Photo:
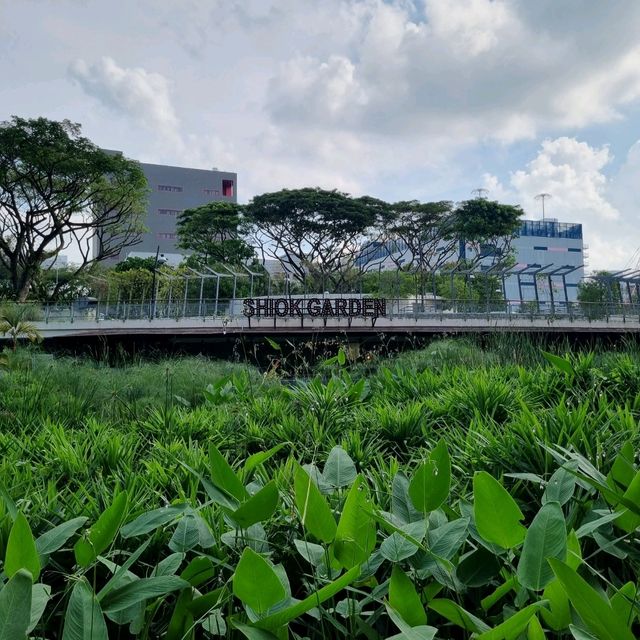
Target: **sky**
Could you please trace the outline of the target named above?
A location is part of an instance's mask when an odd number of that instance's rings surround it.
[[[244,203],[257,194],[289,187],[317,186],[389,200],[466,200],[476,188],[489,189],[488,198],[521,205],[528,219],[541,219],[540,193],[551,194],[545,205],[547,217],[583,223],[589,270],[634,268],[640,261],[640,1],[632,0],[145,0],[0,0],[0,121],[15,115],[81,122],[84,134],[97,144],[142,161],[238,172],[238,199]]]

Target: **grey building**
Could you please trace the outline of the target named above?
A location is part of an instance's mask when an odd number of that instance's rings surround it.
[[[216,170],[206,170],[146,163],[139,163],[149,184],[148,208],[144,223],[147,229],[138,244],[125,248],[114,262],[125,259],[130,254],[141,256],[155,255],[157,250],[168,257],[186,253],[177,248],[176,222],[178,214],[183,210],[216,201],[237,203],[237,173]],[[118,151],[104,150],[110,153],[122,153]]]

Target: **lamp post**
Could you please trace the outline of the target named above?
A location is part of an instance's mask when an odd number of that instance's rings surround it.
[[[166,264],[167,260],[164,256],[160,256],[160,248],[158,245],[155,257],[153,271],[152,288],[151,292],[150,311],[150,319],[154,319],[156,315],[156,308],[157,294],[156,287],[157,273],[157,269],[159,265]]]

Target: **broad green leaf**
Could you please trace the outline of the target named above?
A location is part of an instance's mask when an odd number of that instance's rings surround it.
[[[618,513],[609,513],[584,524],[577,529],[576,534],[577,539],[590,535],[599,528],[620,517]]]
[[[367,491],[361,476],[357,476],[347,496],[337,528],[334,544],[334,556],[343,568],[349,569],[359,565],[366,561],[375,547],[376,539],[376,531],[375,524],[370,515],[370,505]]]
[[[209,456],[211,472],[211,478],[215,486],[240,502],[245,501],[249,496],[244,486],[232,468],[224,457],[214,445],[211,445],[209,449]]]
[[[339,578],[323,587],[303,600],[256,622],[256,625],[263,629],[275,631],[283,627],[293,620],[314,608],[319,606],[324,602],[334,596],[353,582],[358,578],[360,571],[359,567],[353,567]]]
[[[297,550],[302,557],[313,566],[316,567],[322,564],[325,559],[325,548],[320,545],[303,540],[295,539],[294,544]]]
[[[527,640],[545,640],[545,634],[543,629],[537,617],[533,616],[530,620],[527,629]]]
[[[198,587],[212,578],[216,572],[212,561],[209,557],[203,556],[195,557],[180,574],[180,578],[188,582],[193,587]]]
[[[557,502],[561,505],[566,504],[572,497],[575,489],[576,481],[576,475],[566,468],[562,467],[554,472],[548,482],[542,497],[542,504],[549,502]],[[574,472],[577,468],[577,464],[573,468]]]
[[[401,472],[397,472],[394,477],[392,484],[392,498],[391,511],[394,517],[406,523],[424,519],[424,514],[415,509],[409,496],[409,479]]]
[[[216,609],[207,615],[207,616],[201,623],[204,630],[211,635],[216,636],[226,636],[227,630],[227,626],[223,615],[220,609]]]
[[[519,587],[516,576],[512,576],[507,579],[491,593],[483,598],[481,601],[481,606],[486,612],[490,609],[511,591],[517,591]]]
[[[449,494],[451,479],[451,464],[445,440],[441,439],[430,453],[428,460],[417,469],[409,485],[409,495],[415,508],[422,512],[427,513],[436,509],[445,501]]]
[[[478,618],[464,609],[454,601],[446,599],[434,599],[429,602],[428,607],[449,621],[467,631],[478,633],[482,633],[491,629],[488,625]]]
[[[278,636],[274,635],[268,631],[239,622],[235,620],[232,620],[233,626],[245,636],[249,640],[278,640]]]
[[[524,517],[516,502],[499,482],[486,472],[475,472],[473,481],[475,523],[479,533],[486,541],[494,543],[505,549],[509,549],[517,546],[523,541],[526,534],[526,528],[520,524]]]
[[[181,552],[178,552],[171,554],[158,563],[152,572],[152,576],[174,575],[176,573],[184,559],[185,554]]]
[[[333,541],[337,530],[337,526],[333,514],[326,501],[313,481],[304,469],[297,465],[295,472],[294,481],[295,502],[303,525],[308,532],[322,542],[329,543]]]
[[[212,609],[221,607],[230,596],[230,593],[225,585],[203,595],[196,597],[187,605],[187,609],[193,614],[195,618],[201,618]]]
[[[591,634],[584,630],[579,628],[572,624],[569,627],[569,628],[574,639],[577,640],[599,640],[597,637]]]
[[[123,526],[121,530],[121,536],[125,539],[149,533],[162,526],[176,520],[189,506],[185,503],[181,504],[168,506],[153,510],[142,514],[129,523]]]
[[[582,562],[582,556],[580,542],[576,533],[575,530],[571,530],[567,537],[567,551],[566,562],[568,566],[574,569],[578,568]]]
[[[108,633],[102,610],[97,599],[85,577],[81,577],[75,584],[66,610],[62,640],[108,640]]]
[[[640,525],[640,471],[638,471],[631,482],[629,486],[623,494],[622,498],[623,502],[615,509],[621,513],[620,517],[615,520],[615,524],[624,531],[628,533],[634,532]],[[633,504],[636,508],[635,512],[626,509],[621,504]]]
[[[147,600],[163,596],[174,591],[190,587],[190,583],[176,576],[156,576],[158,577],[144,578],[129,583],[110,592],[101,602],[103,610],[107,613],[115,613],[127,609]]]
[[[198,546],[202,548],[209,548],[215,546],[215,541],[207,524],[199,514],[195,512],[188,512],[179,520],[173,535],[168,545],[171,550],[175,552],[186,552]]]
[[[591,632],[601,640],[633,640],[633,636],[624,622],[617,617],[609,602],[596,591],[580,576],[566,564],[558,560],[550,559],[549,561],[556,576],[562,585],[573,606]]]
[[[572,377],[575,373],[574,369],[569,360],[545,351],[541,350],[542,355],[544,356],[546,360],[559,370],[564,373]]]
[[[636,473],[634,462],[635,454],[635,449],[632,441],[627,441],[621,448],[616,457],[607,478],[607,484],[614,490],[618,490],[625,491],[629,486],[635,477]]]
[[[394,565],[389,585],[389,602],[391,606],[403,619],[409,626],[413,627],[426,624],[427,618],[425,610],[412,582],[406,574],[396,565]]]
[[[194,589],[189,588],[181,591],[178,595],[174,609],[168,624],[165,640],[194,640],[195,615],[189,610],[189,606],[192,602]]]
[[[4,566],[4,571],[9,578],[13,577],[20,569],[26,569],[32,576],[33,582],[36,582],[39,576],[41,567],[39,557],[29,523],[24,515],[19,511],[14,522],[9,535],[6,547],[6,552]]]
[[[477,640],[515,640],[527,627],[531,619],[542,605],[539,601],[519,611],[512,616],[508,618],[502,623],[491,629],[477,636]]]
[[[286,595],[284,588],[278,576],[269,562],[249,548],[245,548],[233,576],[233,592],[241,601],[259,614],[265,613],[268,609],[284,599]]]
[[[87,517],[77,517],[54,527],[37,538],[35,542],[36,548],[41,558],[49,555],[62,548],[77,531],[82,526],[86,523]]]
[[[274,455],[286,446],[285,443],[281,443],[266,451],[257,452],[248,457],[245,462],[243,468],[243,475],[246,479],[253,469],[267,461]]]
[[[423,625],[411,628],[389,637],[387,640],[431,640],[435,637],[438,630],[430,626]]]
[[[113,541],[125,517],[128,500],[128,495],[126,491],[122,491],[114,500],[111,506],[105,510],[84,536],[78,540],[74,546],[74,550],[76,561],[82,568],[87,568]]]
[[[30,625],[32,600],[32,575],[27,571],[20,569],[4,585],[0,591],[0,640],[23,640],[27,638],[27,633]]]
[[[479,547],[478,549],[462,558],[456,569],[456,574],[459,580],[468,587],[477,587],[487,585],[499,572],[501,568],[499,557],[483,547]]]
[[[546,502],[536,515],[527,531],[518,565],[517,574],[520,585],[533,590],[542,590],[555,576],[548,562],[549,558],[565,559],[567,551],[567,534],[564,516],[560,504],[556,502]]]
[[[356,479],[357,473],[355,465],[344,449],[339,446],[334,446],[330,452],[323,470],[323,477],[326,482],[332,486],[338,488],[349,485]]]
[[[619,589],[611,598],[610,602],[613,610],[618,618],[626,623],[629,628],[638,614],[639,597],[636,585],[632,582],[628,582]]]
[[[392,562],[399,562],[414,555],[421,548],[415,543],[421,543],[425,537],[426,533],[426,520],[414,522],[403,525],[398,529],[407,534],[408,537],[403,536],[399,531],[394,532],[381,543],[380,547],[380,551],[384,558]]]
[[[32,590],[31,609],[29,627],[26,633],[31,633],[38,623],[42,615],[51,596],[51,586],[40,583],[38,583],[33,585]]]
[[[550,582],[545,588],[543,592],[543,599],[548,601],[548,606],[540,611],[543,619],[547,625],[556,631],[560,631],[566,628],[571,622],[571,610],[569,600],[563,587],[559,580],[555,579]]]
[[[240,528],[246,529],[253,524],[267,520],[271,517],[277,508],[279,496],[275,481],[270,481],[265,486],[252,496],[237,509],[230,514],[231,518],[238,524]]]
[[[429,540],[430,552],[439,557],[449,560],[453,558],[467,538],[468,533],[469,521],[467,518],[458,518],[429,531]]]
[[[390,637],[388,640],[432,640],[435,636],[437,632],[436,628],[424,625],[421,625],[413,627],[406,623],[400,614],[390,606],[386,604],[386,609],[389,616],[396,626],[400,629],[401,633]]]

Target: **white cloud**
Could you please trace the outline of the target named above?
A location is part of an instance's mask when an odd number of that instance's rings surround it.
[[[353,130],[411,138],[422,134],[454,144],[484,140],[507,142],[534,137],[540,130],[551,127],[580,127],[617,118],[623,106],[640,98],[640,53],[636,41],[627,37],[632,26],[640,29],[640,4],[624,2],[624,24],[600,17],[600,10],[587,3],[580,3],[579,31],[565,21],[565,30],[549,29],[550,16],[531,11],[527,3],[498,0],[424,0],[415,3],[422,11],[414,12],[412,3],[372,1],[361,3],[345,3],[350,7],[358,6],[360,21],[353,25],[348,47],[338,55],[282,65],[272,79],[267,106],[272,116],[284,127],[286,121],[331,132],[347,125]],[[309,80],[304,86],[292,81],[292,68]],[[301,101],[312,103],[312,109],[300,110]],[[335,99],[336,84],[339,88],[339,100]],[[577,20],[567,14],[566,20]]]
[[[562,137],[552,140],[545,140],[536,156],[525,168],[511,173],[508,185],[504,185],[493,175],[485,174],[484,186],[490,190],[490,197],[522,205],[528,218],[540,218],[542,205],[534,199],[538,193],[549,193],[552,198],[545,203],[546,215],[562,221],[583,223],[585,243],[589,246],[589,266],[591,270],[623,268],[636,265],[630,262],[640,245],[640,241],[635,231],[640,221],[636,205],[638,197],[638,177],[640,173],[640,142],[632,146],[625,162],[612,179],[607,178],[604,172],[613,159],[607,146],[595,147],[574,138]]]
[[[162,74],[150,72],[141,67],[131,68],[120,67],[111,57],[105,57],[93,64],[88,64],[82,59],[74,60],[70,66],[70,74],[80,85],[87,94],[95,98],[105,106],[120,114],[131,117],[137,122],[151,129],[159,129],[160,133],[175,132],[179,125],[179,120],[172,105],[168,80]]]

